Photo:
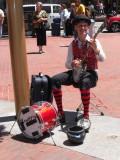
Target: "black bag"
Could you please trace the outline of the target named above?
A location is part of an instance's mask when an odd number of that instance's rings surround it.
[[[53,17],[53,22],[56,23],[60,23],[61,19],[58,17],[54,18]]]
[[[53,23],[51,24],[52,28],[51,32],[52,36],[60,36],[60,23]]]
[[[47,75],[42,75],[42,74],[40,71],[39,75],[32,75],[31,83],[30,92],[30,105],[32,105],[40,101],[46,101],[52,103],[53,101],[52,85],[52,83],[51,78]]]
[[[43,21],[42,24],[44,29],[47,30],[50,28],[50,25],[48,21]]]

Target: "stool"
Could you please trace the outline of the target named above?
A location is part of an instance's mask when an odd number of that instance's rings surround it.
[[[77,114],[77,118],[76,116],[75,121],[78,121],[78,116],[83,114],[81,113],[83,110],[83,103],[81,101],[81,103],[77,109],[76,108]],[[101,115],[102,116],[105,114],[92,103],[90,101],[90,105],[96,109]],[[95,111],[90,111],[93,112],[97,112]]]

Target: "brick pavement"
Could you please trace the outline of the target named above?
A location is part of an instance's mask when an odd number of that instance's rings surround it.
[[[119,99],[120,91],[120,82],[119,84],[120,78],[119,79],[120,75],[119,71],[120,69],[118,58],[119,60],[119,42],[120,34],[118,33],[103,33],[98,35],[98,37],[100,41],[107,56],[107,60],[103,63],[99,63],[99,78],[98,85],[94,88],[91,91],[92,102],[98,106],[106,115],[108,115],[116,117],[120,117],[120,111],[119,113],[120,103]],[[64,45],[69,45],[73,37],[69,38],[55,37],[48,36],[47,39],[47,47],[44,47],[44,49],[45,53],[40,55],[41,54],[37,54],[38,50],[38,49],[36,45],[36,38],[26,38],[27,58],[28,62],[29,82],[31,81],[31,75],[34,74],[38,74],[42,70],[43,74],[47,74],[51,76],[55,74],[66,70],[64,64],[66,58],[68,47],[64,47]],[[1,100],[12,101],[14,100],[13,87],[11,68],[10,62],[9,43],[8,39],[4,39],[6,40],[1,40],[0,49],[0,53],[1,57],[0,62],[0,98]],[[64,85],[63,90],[63,103],[65,108],[68,109],[76,109],[76,108],[79,104],[81,100],[80,99],[79,90],[74,88],[72,87],[74,86],[65,87]]]
[[[120,103],[119,99],[120,91],[120,76],[119,69],[120,71],[119,60],[120,56],[119,55],[119,43],[120,33],[103,33],[98,36],[100,41],[107,56],[107,60],[103,63],[99,63],[99,81],[97,87],[91,90],[92,103],[96,104],[105,114],[111,116],[116,117],[120,117]],[[6,159],[4,160],[11,159],[26,159],[24,160],[31,159],[62,159],[79,159],[83,160],[97,159],[97,158],[73,151],[59,147],[54,146],[43,143],[34,142],[34,143],[29,140],[26,141],[26,139],[11,135],[7,135],[1,133],[0,138],[0,148],[1,146],[0,155],[1,160]],[[38,49],[36,45],[36,38],[26,38],[26,44],[28,65],[29,79],[29,83],[31,80],[31,74],[38,74],[40,70],[45,74],[47,74],[51,76],[64,70],[66,70],[64,64],[67,53],[68,47],[63,46],[69,44],[73,38],[52,37],[48,36],[47,39],[47,47],[44,48],[45,53],[41,55],[37,53]],[[9,47],[9,43],[8,39],[0,40],[0,58],[1,56],[0,63],[0,100],[7,101],[14,101],[13,86],[11,68]],[[63,103],[65,109],[70,109],[75,110],[79,104],[81,100],[80,99],[79,91],[71,86],[67,87],[63,86]]]
[[[67,149],[61,147],[55,146],[41,142],[38,140],[34,140],[27,139],[21,135],[14,136],[10,135],[4,135],[0,134],[0,160],[44,160],[62,160],[60,159],[66,160],[70,160],[74,159],[79,160],[99,160],[99,158],[97,158],[90,156],[74,151]]]

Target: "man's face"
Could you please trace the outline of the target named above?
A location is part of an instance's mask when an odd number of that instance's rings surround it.
[[[75,5],[78,7],[80,4],[80,2],[76,1],[75,0]]]
[[[77,29],[78,35],[80,34],[83,35],[86,35],[89,28],[89,25],[85,22],[81,22],[76,25],[75,26],[76,31]]]

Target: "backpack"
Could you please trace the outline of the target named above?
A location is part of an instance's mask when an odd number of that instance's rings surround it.
[[[85,7],[85,14],[90,20],[91,18],[91,13],[90,9],[86,6]]]

